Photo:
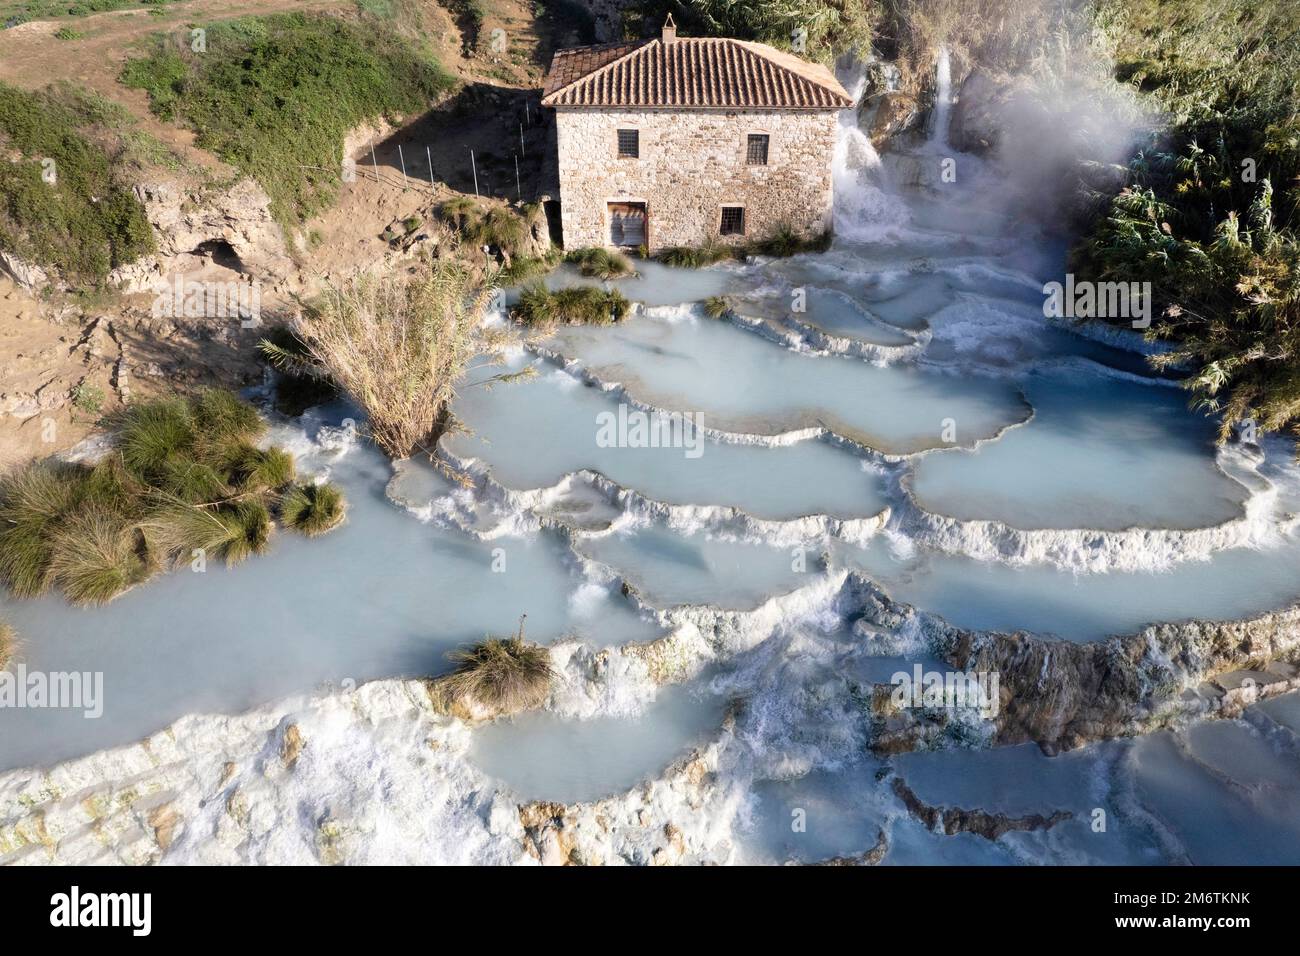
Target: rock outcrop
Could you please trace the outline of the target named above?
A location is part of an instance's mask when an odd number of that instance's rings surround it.
[[[894,777],[892,789],[911,815],[930,830],[951,836],[961,833],[971,833],[991,841],[996,840],[1008,832],[1021,832],[1047,830],[1074,817],[1069,811],[1055,811],[1049,816],[1034,814],[1019,817],[978,809],[971,810],[930,805],[921,800],[902,778]]]
[[[969,736],[974,725],[986,726],[991,744],[1008,745],[1034,742],[1050,753],[1099,740],[1142,733],[1197,717],[1234,717],[1255,701],[1300,687],[1300,605],[1232,622],[1191,621],[1149,626],[1134,634],[1091,643],[1077,643],[1020,632],[1008,633],[963,630],[894,602],[877,589],[868,586],[863,619],[856,626],[860,635],[874,634],[873,626],[920,631],[930,651],[958,671],[998,674],[999,698],[996,715],[986,722],[973,714],[940,709],[904,709],[893,706],[890,684],[876,684],[872,698],[873,750],[884,755],[944,745]]]
[[[113,277],[129,291],[145,291],[172,269],[171,260],[216,248],[229,250],[237,261],[229,263],[238,271],[258,276],[265,283],[286,277],[292,269],[283,232],[271,213],[269,197],[254,180],[245,176],[226,188],[189,193],[173,182],[140,183],[134,187],[136,197],[144,206],[157,238],[158,252],[156,256],[118,270]]]
[[[33,293],[39,292],[49,284],[49,275],[46,270],[33,263],[29,263],[8,251],[0,250],[0,273],[10,276],[17,285],[28,292]]]
[[[1000,135],[1008,119],[1008,113],[1020,98],[1027,96],[1032,84],[1027,77],[995,77],[981,68],[975,68],[962,81],[952,110],[948,135],[950,144],[959,150],[981,154],[991,153],[997,148]]]
[[[897,66],[883,61],[875,61],[867,66],[864,87],[858,109],[858,124],[867,134],[874,148],[879,151],[884,148],[892,137],[919,128],[924,117],[920,99],[915,92],[903,89],[901,73]]]

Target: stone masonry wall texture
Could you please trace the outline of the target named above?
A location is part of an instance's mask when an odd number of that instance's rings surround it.
[[[760,239],[787,225],[805,238],[819,235],[831,226],[832,180],[831,164],[837,131],[836,112],[827,110],[756,110],[559,108],[556,114],[563,236],[567,249],[609,244],[609,202],[646,203],[647,243],[651,252],[674,245],[698,246],[708,241],[733,242]],[[745,207],[745,236],[720,236],[721,209],[729,204]],[[746,165],[747,136],[755,132],[770,136],[767,166]],[[637,129],[640,134],[639,159],[618,158],[618,129]]]

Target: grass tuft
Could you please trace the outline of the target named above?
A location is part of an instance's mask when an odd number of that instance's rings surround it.
[[[671,246],[663,248],[656,257],[665,265],[681,268],[701,268],[730,258],[744,259],[743,247],[726,245],[711,241],[699,247],[681,246]]]
[[[623,320],[630,313],[631,303],[621,292],[615,289],[608,290],[591,286],[574,286],[553,290],[538,282],[523,289],[519,300],[511,311],[512,317],[526,326],[544,331],[563,324],[574,325],[578,324],[609,325]]]
[[[170,465],[192,453],[195,437],[194,421],[189,403],[179,398],[161,400],[131,407],[124,413],[118,444],[125,465],[135,477],[150,483],[158,482],[167,476]]]
[[[148,577],[149,566],[142,556],[137,529],[119,514],[95,506],[72,515],[60,526],[51,543],[50,575],[73,604],[101,605]]]
[[[730,310],[729,304],[724,296],[712,296],[705,299],[702,305],[704,311],[707,316],[713,319],[720,319],[726,315]]]
[[[565,259],[576,266],[582,275],[607,280],[633,274],[635,270],[630,259],[622,253],[598,247],[588,247],[571,251]]]
[[[346,510],[342,494],[336,486],[329,484],[299,484],[290,489],[280,501],[280,517],[284,525],[309,537],[315,537],[333,530],[344,520]]]
[[[164,399],[132,407],[123,415],[117,448],[94,466],[45,462],[28,465],[0,479],[0,580],[15,597],[34,597],[57,585],[73,604],[103,604],[171,562],[204,556],[234,564],[267,550],[272,530],[271,509],[287,497],[297,501],[294,458],[282,448],[258,448],[248,442],[266,429],[253,408],[229,393],[203,392],[191,399]],[[312,494],[306,509],[294,504],[296,521],[307,534],[318,534],[338,523],[345,509],[340,492],[330,486]]]
[[[505,639],[489,638],[451,656],[458,665],[453,672],[437,680],[434,686],[442,704],[449,709],[465,709],[472,713],[481,708],[496,714],[515,713],[542,705],[549,695],[554,674],[547,648],[526,642],[519,636]]]
[[[228,565],[235,565],[252,556],[265,553],[268,547],[272,528],[270,511],[262,500],[247,500],[240,502],[231,509],[221,511],[220,518],[231,530],[231,534],[222,552],[223,557]]]
[[[38,463],[13,473],[0,482],[0,579],[16,597],[26,598],[38,596],[48,590],[52,582],[50,566],[53,558],[52,535],[59,525],[77,506],[81,498],[79,474],[75,469],[55,464]]]
[[[295,479],[295,466],[293,456],[281,448],[263,449],[244,444],[231,448],[227,455],[228,479],[231,485],[241,493],[273,491],[283,489]]]

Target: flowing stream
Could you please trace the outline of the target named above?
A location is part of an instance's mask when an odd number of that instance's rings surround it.
[[[927,657],[903,634],[883,651],[863,646],[834,587],[848,569],[863,571],[893,597],[964,627],[1041,632],[1066,641],[1096,641],[1159,621],[1234,619],[1285,606],[1300,598],[1300,543],[1293,530],[1300,489],[1288,441],[1215,449],[1212,422],[1189,410],[1176,382],[1147,373],[1135,336],[1055,325],[1042,317],[1042,283],[1062,275],[1065,239],[998,208],[995,169],[964,156],[956,183],[942,181],[952,92],[945,53],[929,138],[879,158],[846,109],[835,156],[836,243],[828,253],[684,272],[649,263],[621,286],[639,310],[616,328],[568,328],[509,355],[507,370],[537,374],[490,388],[476,386],[502,369],[474,366],[454,407],[466,430],[444,439],[441,454],[475,478],[463,488],[418,461],[393,467],[347,428],[356,411],[339,403],[275,425],[273,438],[301,453],[300,467],[340,483],[351,502],[347,526],[317,541],[279,534],[270,554],[233,569],[178,570],[97,610],[72,609],[56,597],[0,605],[23,637],[28,668],[103,672],[105,715],[30,709],[0,713],[0,769],[53,762],[137,739],[190,712],[232,712],[323,684],[442,672],[452,647],[525,624],[529,639],[562,646],[565,662],[650,641],[684,627],[700,637],[704,666],[663,687],[630,664],[592,692],[574,666],[549,710],[476,728],[469,758],[487,785],[522,799],[592,800],[621,793],[720,731],[729,702],[743,700],[725,770],[735,797],[711,823],[732,828],[734,859],[767,862],[863,853],[888,829],[890,863],[1148,862],[1289,862],[1300,853],[1299,705],[1293,695],[1253,707],[1246,718],[1098,745],[1049,759],[1032,746],[902,755],[889,765],[924,801],[1018,814],[1071,811],[1073,819],[1051,830],[985,838],[935,835],[909,817],[885,782],[854,689]],[[628,429],[601,441],[602,422],[677,421],[694,428],[651,447]],[[734,314],[708,319],[699,302],[725,293]],[[1100,837],[1088,824],[1099,807],[1113,822]],[[561,269],[551,283],[591,282]]]

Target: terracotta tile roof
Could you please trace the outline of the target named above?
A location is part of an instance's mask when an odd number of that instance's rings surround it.
[[[828,69],[763,44],[722,38],[658,38],[646,41],[560,50],[554,56],[544,89],[542,105],[558,107],[774,109],[834,110],[851,106],[849,95]]]

